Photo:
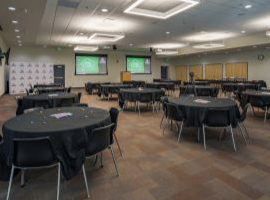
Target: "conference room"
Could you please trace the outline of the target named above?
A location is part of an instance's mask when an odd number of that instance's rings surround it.
[[[270,64],[270,0],[82,0],[2,0],[0,8],[0,198],[4,200],[132,200],[266,200],[270,199],[270,135],[269,131],[270,113],[270,80],[269,76]]]

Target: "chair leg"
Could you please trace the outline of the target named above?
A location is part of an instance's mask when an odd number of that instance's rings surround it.
[[[264,122],[266,122],[267,117],[267,113],[268,109],[266,105],[265,109]]]
[[[203,127],[203,136],[204,148],[206,151],[206,145],[205,132],[205,128],[204,123],[202,129]]]
[[[101,168],[103,168],[103,155],[101,151],[100,156]]]
[[[114,137],[117,145],[120,152],[121,157],[122,155],[122,151],[119,144],[117,136],[116,136],[114,132]]]
[[[249,141],[250,143],[250,136],[246,128],[244,123],[242,122],[241,124],[244,129],[246,134]]]
[[[165,115],[165,113],[164,113],[161,120],[160,124],[160,128],[161,128]]]
[[[15,168],[12,164],[12,168],[10,176],[9,184],[8,189],[7,196],[6,200],[10,200],[9,199],[10,194],[12,183],[14,172],[14,168]]]
[[[243,137],[246,144],[248,144],[245,136],[241,126],[239,122],[238,121],[238,126]]]
[[[179,131],[178,142],[179,144],[180,140],[183,126],[183,122],[182,120],[181,125]]]
[[[23,168],[21,171],[21,187],[24,187],[25,185],[25,171]]]
[[[139,116],[140,114],[140,102],[137,103],[138,108]]]
[[[96,166],[97,161],[98,157],[98,155],[95,155],[94,167],[95,166]]]
[[[87,194],[88,199],[90,197],[88,184],[85,170],[85,166],[83,163],[82,169],[85,183]]]
[[[230,128],[233,144],[234,150],[236,153],[236,147],[235,142],[233,130],[231,125]]]
[[[115,158],[113,148],[112,146],[109,147],[111,151],[111,153],[115,167],[116,172],[117,176],[116,174],[117,178],[119,175],[117,164]]]
[[[57,188],[57,200],[59,200],[60,188],[60,184],[61,170],[61,166],[59,162],[58,167],[58,175]]]
[[[166,127],[167,127],[169,123],[169,118],[168,120],[167,118],[166,123],[163,129],[163,135],[164,135]]]

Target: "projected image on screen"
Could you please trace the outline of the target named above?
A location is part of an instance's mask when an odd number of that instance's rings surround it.
[[[107,74],[107,56],[105,55],[90,55],[80,54],[76,54],[76,75],[88,75]]]
[[[151,57],[147,57],[131,56],[127,56],[127,71],[131,72],[133,74],[150,74],[151,72]]]

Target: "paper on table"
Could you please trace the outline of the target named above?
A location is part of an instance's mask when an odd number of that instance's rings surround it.
[[[194,101],[194,102],[199,103],[206,104],[211,102],[203,99],[197,99],[195,100]]]
[[[47,96],[51,97],[60,96],[57,94],[50,94]]]
[[[270,95],[270,92],[263,92],[260,94]]]
[[[72,113],[68,112],[63,112],[65,113],[59,113],[50,115],[51,117],[55,117],[56,119],[60,119],[66,117],[72,116]]]

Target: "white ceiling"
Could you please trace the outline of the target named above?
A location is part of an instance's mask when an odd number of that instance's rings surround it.
[[[245,38],[252,38],[252,41],[242,39],[243,43],[234,42],[230,48],[234,45],[243,46],[251,45],[256,41],[260,41],[260,43],[270,43],[270,41],[265,35],[265,31],[270,29],[270,0],[201,0],[200,4],[192,8],[165,20],[127,14],[122,12],[136,0],[1,0],[0,15],[0,23],[4,30],[1,34],[8,45],[18,45],[16,36],[20,35],[23,46],[33,45],[60,46],[64,46],[80,44],[93,44],[87,38],[96,32],[101,33],[109,33],[125,35],[125,38],[116,42],[104,43],[99,43],[100,46],[116,44],[121,49],[141,49],[145,48],[147,51],[151,47],[166,43],[183,43],[187,45],[181,52],[187,53],[198,52],[198,50],[194,50],[191,46],[203,42],[199,40],[193,40],[192,38],[208,33],[214,34],[219,33],[221,37],[209,36],[208,41],[213,37],[213,40],[224,40],[225,44],[238,37]],[[144,7],[160,10],[169,9],[175,4],[172,0],[169,0],[170,4],[166,4],[163,8],[161,2],[167,0],[148,0],[151,2],[160,2],[154,4],[144,3]],[[8,11],[9,6],[15,6],[17,11]],[[253,5],[251,9],[244,9],[247,4]],[[101,12],[102,7],[110,11],[106,13]],[[18,20],[19,24],[12,24],[11,20]],[[21,33],[15,33],[13,29],[19,29]],[[241,33],[242,30],[246,30],[245,34]],[[165,34],[168,30],[171,34]],[[251,37],[251,35],[256,35],[256,37]]]

